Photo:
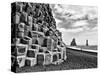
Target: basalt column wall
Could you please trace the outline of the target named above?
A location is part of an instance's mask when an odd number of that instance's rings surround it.
[[[20,2],[15,2],[11,4],[11,9],[12,7],[11,14],[11,65],[12,71],[16,72],[16,67],[20,67],[19,68],[26,66],[34,67],[34,65],[44,65],[55,64],[59,64],[65,60],[66,60],[66,50],[64,44],[62,40],[62,35],[60,31],[56,29],[56,22],[52,14],[52,9],[51,9],[49,4],[34,3]]]

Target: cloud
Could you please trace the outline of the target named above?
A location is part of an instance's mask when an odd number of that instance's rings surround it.
[[[92,28],[93,31],[98,30],[98,29],[97,25],[96,27]]]
[[[66,32],[73,33],[77,33],[83,31],[83,28],[70,29],[67,29],[67,30],[64,28],[58,28],[58,30],[60,30],[62,32]]]
[[[58,23],[58,27],[67,29],[72,28],[74,21],[70,20],[66,21],[62,21]]]
[[[70,32],[75,33],[83,31],[83,28],[77,28],[75,29],[68,29],[67,32]]]
[[[56,5],[51,5],[51,9],[52,8],[54,13],[58,13],[62,15],[61,18],[63,16],[68,16],[68,14],[68,13],[74,15],[72,16],[77,16],[75,15],[79,16],[83,16],[87,14],[90,16],[88,17],[92,16],[93,17],[97,17],[97,7],[91,6],[86,6],[74,5],[70,5],[58,4],[54,4]],[[67,15],[66,15],[66,14],[67,14]]]
[[[88,25],[88,23],[86,21],[82,20],[83,21],[78,21],[73,24],[73,27],[79,27]]]
[[[97,26],[97,7],[91,6],[87,6],[73,5],[68,5],[60,4],[56,4],[52,6],[51,4],[51,7],[53,11],[54,16],[57,21],[57,27],[59,28],[63,28],[67,30],[68,32],[72,32],[76,31],[74,32],[83,31],[90,30]]]

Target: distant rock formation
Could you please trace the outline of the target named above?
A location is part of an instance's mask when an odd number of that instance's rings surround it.
[[[88,41],[87,39],[86,42],[86,46],[89,46]]]
[[[75,38],[73,38],[71,43],[70,46],[77,46]]]

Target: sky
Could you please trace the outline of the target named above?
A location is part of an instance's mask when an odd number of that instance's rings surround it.
[[[70,45],[70,43],[74,37],[76,39],[76,43],[79,45],[84,45],[86,44],[86,40],[88,40],[90,46],[91,45],[97,45],[98,43],[98,22],[97,24],[98,20],[97,22],[98,18],[97,7],[93,6],[89,6],[73,5],[57,4],[51,4],[50,7],[51,5],[53,15],[56,21],[57,28],[61,33],[62,31],[62,38],[64,42],[68,45]]]

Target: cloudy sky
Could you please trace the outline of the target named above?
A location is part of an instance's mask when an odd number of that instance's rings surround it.
[[[69,45],[72,40],[72,38],[75,38],[78,45],[84,45],[86,44],[85,41],[88,40],[90,45],[97,45],[98,38],[97,27],[98,29],[97,25],[98,27],[97,22],[98,18],[96,17],[98,16],[97,13],[97,7],[92,6],[88,6],[72,5],[56,4],[52,4],[51,7],[52,8],[52,12],[56,20],[57,28],[58,29],[62,32],[62,37],[64,42],[68,45]]]

